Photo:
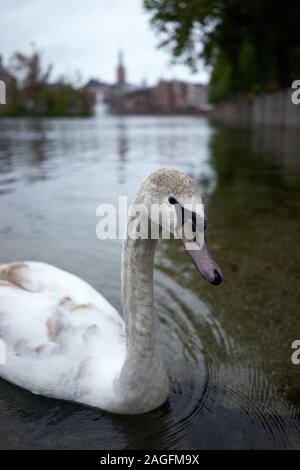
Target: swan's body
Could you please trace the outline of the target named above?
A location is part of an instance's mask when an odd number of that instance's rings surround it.
[[[0,266],[0,277],[11,279],[13,282],[0,281],[1,329],[1,338],[5,338],[6,350],[6,364],[0,366],[0,373],[2,377],[35,393],[77,401],[82,401],[105,409],[113,396],[112,389],[114,372],[120,370],[125,358],[124,324],[120,315],[106,300],[91,287],[79,278],[47,264],[27,262]],[[100,399],[92,392],[101,389]],[[100,375],[93,373],[94,369],[102,371]]]
[[[125,321],[113,307],[96,291],[80,278],[47,264],[32,262],[20,262],[0,265],[0,338],[6,348],[6,362],[0,365],[0,376],[37,394],[79,402],[117,413],[142,413],[158,407],[168,398],[168,377],[156,349],[153,307],[153,262],[156,240],[126,239],[124,243],[122,268],[123,302]],[[170,196],[170,191],[178,196],[192,198],[197,192],[195,184],[190,178],[175,170],[161,170],[148,177],[137,195],[137,200],[149,204],[158,198],[158,193]]]

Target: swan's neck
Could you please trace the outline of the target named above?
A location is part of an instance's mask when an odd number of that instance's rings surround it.
[[[141,412],[150,410],[165,401],[168,390],[168,380],[161,360],[157,351],[155,329],[155,315],[153,309],[153,266],[155,249],[157,240],[139,240],[125,239],[123,248],[122,271],[122,287],[123,305],[126,328],[126,357],[118,381],[118,386],[121,393],[125,408],[129,409],[134,408],[136,412],[139,407]]]
[[[124,243],[123,251],[122,272],[122,292],[126,331],[127,357],[141,359],[145,361],[151,358],[155,349],[155,319],[153,309],[153,270],[154,254],[156,246],[156,240],[133,240],[127,239]]]

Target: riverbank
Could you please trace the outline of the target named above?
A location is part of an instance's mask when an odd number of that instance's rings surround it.
[[[295,90],[290,89],[286,89],[271,93],[262,93],[255,96],[232,99],[232,100],[217,104],[211,115],[214,120],[231,125],[237,125],[245,127],[260,125],[277,127],[287,129],[300,129],[300,105],[293,104],[292,99],[292,95]]]

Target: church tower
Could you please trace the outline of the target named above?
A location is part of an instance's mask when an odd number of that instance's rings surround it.
[[[126,72],[125,68],[123,64],[123,54],[121,50],[119,53],[119,61],[117,69],[117,84],[120,85],[124,85],[126,82]]]

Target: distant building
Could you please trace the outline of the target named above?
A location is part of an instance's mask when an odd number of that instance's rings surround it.
[[[123,112],[130,114],[147,114],[155,112],[153,100],[153,89],[149,87],[140,87],[126,93],[123,100]]]
[[[127,82],[126,69],[122,52],[119,52],[115,83],[111,85],[101,82],[96,79],[92,79],[84,86],[95,96],[96,104],[104,100],[108,103],[110,111],[117,114],[195,114],[208,111],[207,98],[207,87],[201,84],[197,84],[176,80],[161,80],[153,87],[147,86],[145,81],[138,87]]]
[[[187,106],[192,109],[203,111],[205,111],[209,110],[210,106],[208,104],[208,93],[207,86],[202,84],[194,84],[190,83],[187,87]]]
[[[208,111],[207,98],[207,86],[174,80],[172,81],[161,80],[153,87],[144,86],[136,87],[127,84],[121,85],[115,85],[111,87],[109,103],[112,111],[121,114],[193,114]]]
[[[84,88],[94,96],[95,103],[99,103],[105,101],[107,99],[109,91],[109,85],[106,83],[102,82],[97,79],[91,78],[87,83]]]
[[[202,112],[207,110],[207,85],[194,84],[176,80],[170,81],[160,80],[157,85],[153,89],[153,94],[154,106],[157,111],[168,113]]]
[[[116,71],[116,83],[110,86],[108,96],[108,101],[111,111],[118,114],[122,114],[127,113],[134,112],[133,109],[134,108],[133,101],[137,103],[138,99],[134,97],[134,92],[136,92],[139,88],[127,82],[126,71],[122,52],[119,52],[118,65]]]
[[[123,63],[123,54],[121,50],[119,53],[119,62],[117,67],[116,82],[117,84],[122,86],[123,85],[126,83],[126,71],[125,67]]]
[[[173,81],[171,84],[171,97],[172,95],[171,109],[177,112],[183,111],[187,109],[187,90],[188,86],[185,82],[177,81]]]
[[[171,108],[172,98],[170,83],[166,81],[162,80],[160,80],[157,85],[153,88],[153,96],[154,108],[161,111],[165,113],[169,112]]]

